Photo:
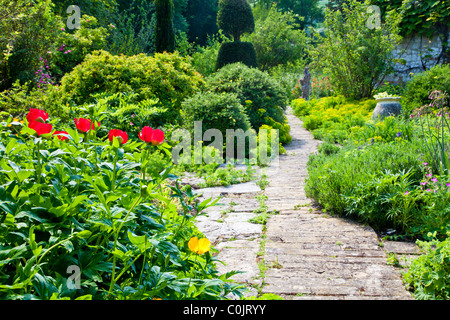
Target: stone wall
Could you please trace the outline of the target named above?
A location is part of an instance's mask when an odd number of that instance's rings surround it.
[[[432,39],[422,36],[405,37],[401,43],[394,52],[394,58],[399,59],[404,59],[405,64],[399,63],[395,64],[395,73],[386,77],[384,81],[388,81],[396,83],[403,82],[407,82],[413,75],[424,71],[434,66],[438,63],[442,63],[442,59],[439,60],[442,50],[441,39],[436,35]]]

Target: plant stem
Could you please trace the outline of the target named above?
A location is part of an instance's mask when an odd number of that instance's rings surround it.
[[[115,252],[117,245],[118,238],[120,231],[129,215],[133,209],[137,206],[144,196],[140,195],[125,216],[123,220],[115,232],[114,237],[114,243],[113,252]],[[119,277],[115,280],[115,270],[117,261],[116,260],[116,256],[114,253],[113,258],[113,263],[112,270],[110,287],[108,291],[108,297],[109,297],[112,291],[114,285],[118,279]]]
[[[111,191],[114,191],[117,177],[117,171],[118,153],[118,149],[114,150],[116,151],[114,159],[113,177],[113,178],[111,186]]]
[[[39,140],[37,144],[37,159],[38,163],[37,168],[37,183],[40,184],[41,177],[42,171],[41,166],[41,162],[40,145],[41,141]]]

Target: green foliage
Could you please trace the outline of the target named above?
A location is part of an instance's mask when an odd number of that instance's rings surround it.
[[[369,120],[372,112],[376,105],[375,99],[366,99],[358,101],[344,98],[343,96],[335,96],[333,97],[327,97],[320,99],[314,99],[307,101],[303,99],[294,99],[291,104],[295,114],[303,120],[303,125],[306,129],[311,130],[316,139],[325,139],[330,142],[337,142],[342,143],[347,140],[348,136],[352,131],[354,127],[361,127]]]
[[[185,16],[189,26],[188,35],[189,42],[194,42],[203,46],[208,44],[208,38],[218,33],[217,19],[218,5],[218,0],[188,0]]]
[[[405,113],[408,117],[412,113],[414,109],[430,103],[429,95],[434,90],[441,90],[439,91],[450,93],[450,65],[446,64],[441,65],[437,65],[428,70],[415,75],[412,78],[407,84],[405,92],[403,93],[401,102]]]
[[[64,28],[61,28],[51,50],[44,56],[49,62],[50,70],[56,81],[58,81],[67,73],[73,70],[73,68],[79,64],[85,59],[86,55],[95,51],[100,50],[105,48],[107,44],[107,39],[109,32],[112,28],[107,29],[99,26],[96,18],[92,16],[83,15],[80,20],[80,29],[76,29],[74,32],[70,32]]]
[[[220,167],[215,170],[210,174],[204,175],[205,183],[200,183],[200,187],[207,188],[207,187],[224,186],[228,186],[233,184],[237,184],[244,183],[250,181],[254,179],[254,171],[250,165],[247,166],[245,170],[241,170],[235,167],[231,164],[229,164],[224,167]]]
[[[393,63],[392,52],[399,40],[398,33],[399,16],[393,12],[386,18],[386,22],[379,27],[370,28],[365,25],[371,16],[367,12],[367,6],[354,0],[345,3],[340,11],[326,11],[324,37],[316,31],[315,35],[318,39],[318,45],[310,51],[314,69],[322,70],[330,76],[331,84],[336,93],[349,97],[358,99],[371,97],[374,89],[392,69]]]
[[[215,93],[227,92],[236,93],[248,116],[253,129],[258,130],[261,125],[266,124],[265,118],[268,117],[279,123],[284,123],[285,118],[283,111],[286,106],[286,98],[285,93],[280,85],[266,73],[256,69],[248,67],[241,63],[236,63],[225,66],[217,72],[206,79],[208,90]]]
[[[173,52],[175,49],[175,34],[173,24],[173,0],[154,0],[155,5],[156,17],[156,25],[155,30],[156,34],[155,41],[155,46],[156,52]]]
[[[0,4],[2,11],[0,15],[0,50],[2,53],[0,57],[0,90],[9,89],[16,80],[20,80],[22,84],[26,82],[34,79],[39,63],[39,58],[45,56],[56,36],[58,28],[61,26],[61,19],[56,16],[52,13],[50,0],[33,1],[29,0],[10,1],[2,0]]]
[[[204,237],[193,223],[193,217],[201,215],[204,209],[215,204],[211,199],[199,203],[189,187],[181,188],[168,167],[150,179],[145,179],[149,161],[156,159],[153,155],[158,149],[130,139],[123,145],[99,139],[93,133],[86,137],[71,126],[54,125],[55,129],[68,131],[70,138],[62,142],[56,137],[32,137],[28,128],[18,124],[9,127],[11,120],[1,123],[0,134],[0,225],[0,279],[0,300],[57,299],[129,300],[168,299],[223,299],[230,293],[240,295],[240,286],[230,283],[228,278],[237,272],[219,275],[216,269],[216,260],[210,252],[198,256],[188,249],[187,243],[193,236]],[[96,119],[102,120],[103,107],[94,111]],[[75,281],[67,279],[78,269]],[[17,136],[13,134],[16,126],[20,126]]]
[[[255,28],[254,17],[250,6],[247,0],[219,0],[218,6],[219,10],[217,16],[217,24],[219,29],[223,30],[225,34],[228,34],[233,36],[235,42],[239,42],[241,36],[245,33],[249,33],[253,32]]]
[[[157,100],[148,99],[146,100],[137,100],[137,94],[133,93],[116,93],[114,94],[106,93],[95,95],[95,103],[89,105],[79,106],[75,106],[70,110],[71,114],[71,118],[76,118],[76,115],[82,112],[92,113],[92,110],[103,108],[105,109],[100,129],[98,131],[98,135],[102,137],[107,136],[108,132],[108,128],[117,128],[123,131],[126,131],[130,139],[138,140],[138,135],[141,129],[145,126],[149,126],[153,128],[164,127],[170,120],[170,112],[164,108],[157,107]]]
[[[157,107],[168,110],[174,116],[166,119],[175,123],[178,119],[182,100],[200,90],[204,85],[204,80],[192,67],[188,58],[184,58],[177,54],[158,53],[153,57],[142,54],[129,57],[125,56],[115,56],[103,51],[98,51],[88,55],[83,63],[74,68],[72,72],[64,76],[62,80],[61,93],[66,100],[70,100],[79,105],[94,102],[93,95],[100,93],[133,93],[137,94],[135,101],[158,100]]]
[[[220,31],[217,35],[209,37],[206,46],[200,46],[196,47],[196,51],[191,54],[192,62],[193,67],[201,74],[206,77],[212,74],[216,71],[216,67],[217,59],[220,48],[223,41],[229,40]]]
[[[438,210],[432,211],[432,200],[424,204],[423,200],[414,200],[414,193],[405,198],[405,192],[413,190],[419,186],[423,176],[422,169],[422,161],[426,161],[425,147],[416,141],[412,142],[402,140],[389,143],[377,143],[359,147],[352,144],[344,145],[340,151],[329,155],[323,154],[312,156],[308,163],[308,176],[305,188],[307,195],[317,200],[325,209],[338,214],[349,214],[368,223],[376,228],[395,227],[411,234],[420,236],[435,229],[435,220],[440,222],[436,225],[445,225],[445,221],[449,219],[448,215]],[[423,198],[425,191],[417,193],[418,199]],[[423,209],[424,205],[429,206],[430,211]],[[440,193],[442,197],[446,193]],[[428,191],[427,196],[432,194]]]
[[[415,299],[420,300],[450,300],[450,233],[448,233],[446,239],[442,241],[435,239],[428,241],[419,241],[417,242],[423,254],[412,260],[407,272],[404,273],[403,278],[413,291]],[[430,233],[430,238],[434,235]]]
[[[423,0],[419,2],[410,0],[405,1],[401,0],[371,0],[371,3],[380,7],[382,15],[383,15],[392,10],[402,11],[401,32],[404,35],[420,34],[427,36],[433,36],[437,31],[441,33],[445,32],[445,27],[448,26],[448,22],[450,18],[450,6],[448,1],[440,0]]]
[[[450,127],[448,119],[449,95],[440,91],[432,91],[429,96],[430,102],[429,106],[425,106],[416,112],[417,117],[415,118],[420,125],[424,137],[428,152],[432,160],[432,164],[433,170],[441,175],[450,175],[450,155],[448,147],[450,140]]]
[[[216,129],[220,131],[225,138],[226,134],[226,129],[240,129],[247,131],[250,127],[250,123],[242,105],[236,93],[224,93],[202,92],[196,94],[182,102],[182,111],[184,122],[184,126],[193,132],[194,128],[194,121],[202,121],[202,133],[209,129]]]
[[[216,71],[225,66],[230,64],[237,63],[242,63],[252,68],[257,68],[258,66],[257,54],[253,45],[251,42],[223,42],[218,52],[216,65],[215,67]]]
[[[22,85],[20,84],[19,80],[15,81],[10,89],[0,92],[0,110],[17,118],[17,117],[21,118],[28,112],[30,108],[35,108],[40,109],[44,108],[47,110],[56,112],[62,118],[68,117],[68,109],[60,104],[57,87],[50,85],[44,91],[33,86],[32,82],[28,82]]]
[[[257,6],[261,6],[267,8],[269,8],[275,4],[277,9],[285,13],[293,13],[296,21],[301,29],[306,29],[307,26],[311,26],[323,20],[323,13],[320,7],[320,0],[256,0],[252,0]]]
[[[265,16],[257,20],[255,24],[255,32],[244,36],[243,40],[253,43],[258,59],[258,67],[263,70],[268,70],[278,65],[284,65],[304,59],[306,52],[307,38],[304,32],[296,29],[295,18],[293,14],[288,12],[284,13],[278,11],[274,4]]]

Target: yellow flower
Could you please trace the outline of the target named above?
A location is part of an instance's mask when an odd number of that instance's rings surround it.
[[[193,252],[199,254],[203,254],[209,251],[210,249],[210,242],[207,238],[203,238],[199,240],[197,237],[194,237],[189,240],[188,245],[189,249]]]

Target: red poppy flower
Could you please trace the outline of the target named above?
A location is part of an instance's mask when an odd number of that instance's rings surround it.
[[[52,131],[52,126],[51,124],[43,123],[37,121],[33,121],[29,123],[29,128],[35,130],[38,135],[38,136],[49,133]]]
[[[109,139],[112,143],[113,142],[113,138],[115,137],[119,140],[120,144],[125,144],[127,141],[128,140],[128,136],[126,132],[117,129],[113,129],[109,131]]]
[[[68,137],[66,136],[64,136],[69,134],[67,133],[69,132],[63,131],[56,131],[52,134],[55,135],[62,141],[64,141],[68,139]],[[61,134],[66,134],[64,135]]]
[[[45,111],[38,109],[34,109],[32,107],[27,115],[27,119],[29,123],[35,121],[43,123],[48,119],[48,113],[45,112]]]
[[[153,129],[150,127],[146,126],[140,131],[139,136],[139,138],[143,141],[147,143],[151,143],[153,145],[159,145],[163,143],[164,139],[164,132],[158,129]]]
[[[87,133],[90,129],[94,130],[96,129],[94,126],[94,125],[90,119],[86,119],[82,118],[79,119],[75,118],[75,124],[77,129],[82,132]],[[101,125],[100,124],[98,121],[96,126],[97,128]]]

